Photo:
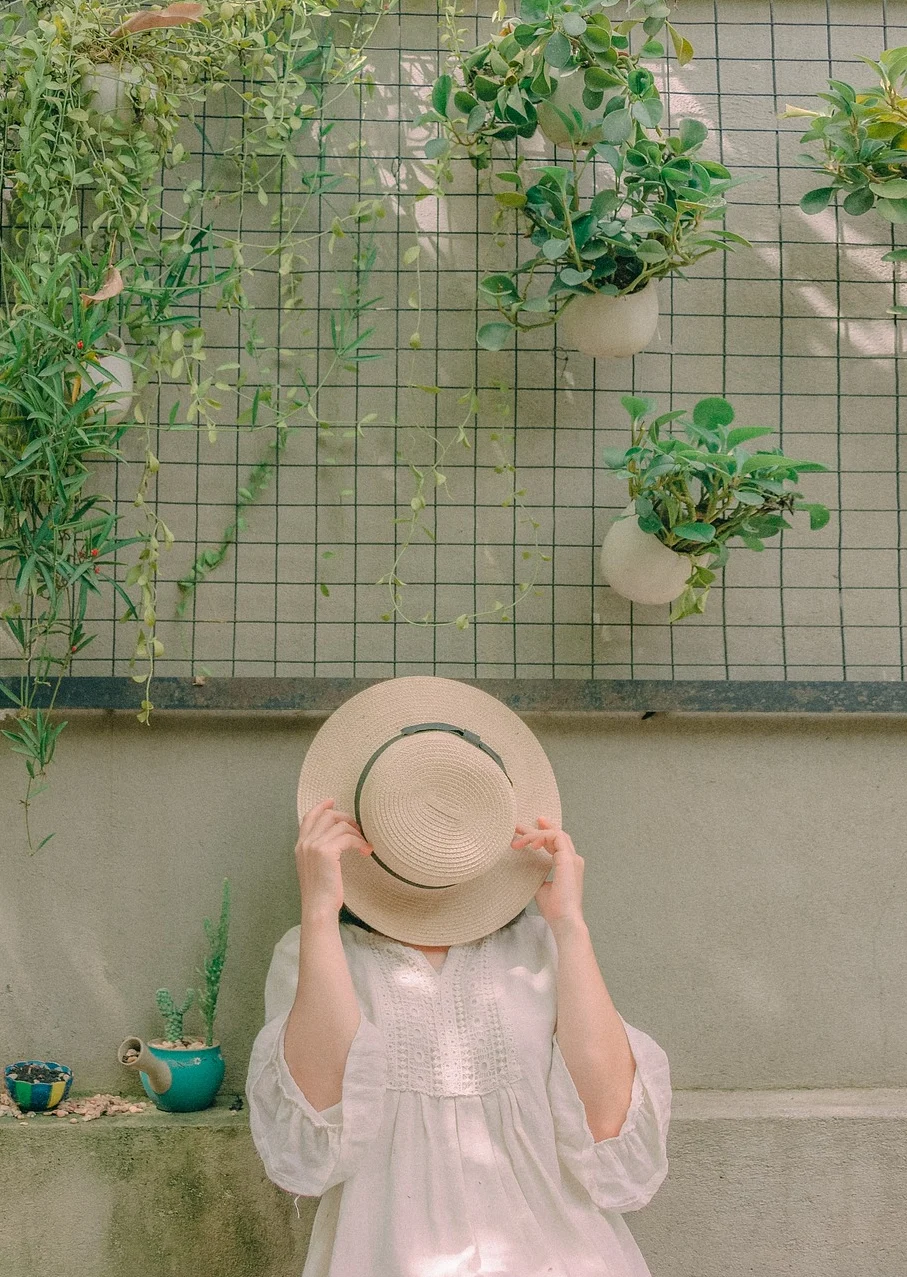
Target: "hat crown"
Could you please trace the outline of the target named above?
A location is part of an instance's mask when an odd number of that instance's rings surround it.
[[[470,880],[491,869],[509,847],[516,820],[513,788],[501,765],[471,741],[448,731],[426,731],[394,740],[373,760],[361,788],[359,813],[362,829],[384,866],[410,883],[439,887]]]

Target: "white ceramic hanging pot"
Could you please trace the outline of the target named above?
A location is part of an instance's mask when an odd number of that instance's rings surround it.
[[[657,329],[659,317],[659,302],[656,282],[652,280],[638,292],[617,296],[600,293],[578,294],[567,306],[558,322],[559,334],[562,343],[590,356],[619,358],[637,354],[646,349]]]
[[[572,143],[581,146],[589,146],[602,140],[601,122],[607,105],[611,98],[621,93],[621,85],[605,91],[602,102],[595,110],[590,110],[583,102],[585,68],[578,68],[557,76],[556,86],[551,96],[537,105],[537,114],[540,128],[550,142],[558,146],[568,146]],[[585,123],[577,135],[573,135],[558,112],[562,112],[572,119],[574,108]]]
[[[136,68],[129,66],[117,67],[107,62],[98,65],[84,77],[84,87],[91,95],[88,104],[90,109],[102,115],[112,115],[124,122],[130,121],[134,113],[131,91],[140,81],[140,74]]]
[[[630,505],[612,524],[604,539],[600,559],[602,575],[605,581],[616,593],[635,603],[653,605],[670,603],[680,596],[695,565],[691,556],[678,553],[666,546],[654,535],[640,529],[634,506]]]
[[[87,377],[103,394],[96,401],[98,408],[105,412],[109,424],[118,424],[124,420],[130,411],[134,396],[134,382],[132,366],[124,354],[125,348],[121,340],[109,335],[110,350],[100,355],[96,362],[87,362],[84,366]]]

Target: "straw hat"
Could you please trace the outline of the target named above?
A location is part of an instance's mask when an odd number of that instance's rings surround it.
[[[364,858],[359,851],[343,852],[341,862],[345,903],[357,916],[384,935],[414,944],[451,945],[471,942],[505,925],[527,905],[549,873],[552,858],[545,852],[510,848],[516,823],[534,823],[540,815],[559,824],[560,802],[553,770],[539,742],[518,716],[494,697],[469,685],[438,677],[402,677],[377,684],[353,696],[322,725],[308,750],[300,777],[297,802],[299,818],[324,798],[335,798],[337,809],[355,814],[375,854]]]

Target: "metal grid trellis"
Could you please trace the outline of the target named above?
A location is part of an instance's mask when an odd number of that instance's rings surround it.
[[[234,516],[236,491],[273,442],[273,431],[236,427],[237,406],[225,402],[218,440],[165,429],[171,401],[165,386],[158,400],[159,508],[178,539],[165,561],[158,613],[166,651],[157,668],[164,677],[369,679],[423,671],[476,679],[898,681],[904,678],[904,607],[899,382],[905,332],[886,312],[898,293],[891,267],[880,260],[893,241],[884,222],[834,211],[807,219],[797,204],[811,177],[797,162],[799,123],[776,118],[787,101],[806,105],[832,74],[860,85],[872,76],[858,58],[907,42],[907,16],[885,0],[685,0],[675,19],[697,51],[687,68],[672,61],[663,86],[672,119],[696,115],[713,129],[709,153],[752,180],[732,192],[728,226],[751,239],[753,249],[706,259],[688,278],[661,284],[663,319],[651,350],[629,361],[595,361],[557,348],[550,328],[496,355],[475,350],[476,280],[514,253],[512,234],[492,226],[493,202],[465,163],[448,198],[417,200],[426,131],[415,124],[443,58],[436,6],[410,0],[382,21],[368,51],[375,92],[341,98],[328,145],[345,179],[332,198],[308,209],[313,233],[360,197],[384,192],[389,213],[373,229],[317,246],[297,277],[311,311],[282,304],[278,266],[263,256],[249,286],[258,333],[275,356],[248,355],[240,317],[202,308],[211,359],[243,362],[251,385],[267,366],[270,381],[291,388],[301,363],[318,379],[330,365],[329,316],[353,254],[369,239],[378,253],[368,286],[378,302],[370,348],[383,357],[329,377],[316,416],[337,424],[328,432],[311,420],[292,429],[268,489],[247,515],[247,527],[225,560],[196,591],[184,617],[176,618],[177,582],[199,551],[216,542]],[[653,394],[666,409],[719,393],[733,400],[740,424],[773,424],[788,451],[826,461],[830,474],[806,477],[809,494],[835,509],[830,526],[818,534],[800,527],[761,555],[737,552],[702,616],[670,626],[666,608],[635,608],[601,586],[597,550],[625,495],[601,465],[601,450],[625,436],[621,393]],[[436,536],[417,539],[400,567],[409,614],[451,619],[508,600],[533,562],[532,537],[518,509],[503,505],[514,479],[539,527],[538,580],[518,607],[460,629],[387,621],[388,591],[374,583],[391,567],[414,489],[406,460],[423,467],[453,438],[471,393],[479,399],[468,450],[455,445],[444,467],[449,481],[428,516]],[[286,168],[266,210],[244,205],[244,240],[263,252],[298,210],[297,178]],[[128,674],[129,640],[111,618],[100,617],[98,640],[79,658],[74,673],[96,677]],[[227,126],[210,108],[191,143],[203,178],[217,161],[218,130]],[[127,458],[110,478],[128,507],[132,466]],[[489,28],[491,5],[462,21],[479,40]],[[226,239],[238,231],[226,202],[216,229]]]

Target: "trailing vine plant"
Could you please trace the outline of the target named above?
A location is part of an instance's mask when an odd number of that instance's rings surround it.
[[[326,135],[330,105],[362,73],[362,45],[384,3],[359,5],[345,18],[337,0],[263,0],[259,3],[180,4],[135,10],[125,4],[86,0],[51,5],[23,0],[0,17],[0,592],[0,623],[19,664],[20,678],[0,685],[8,704],[3,734],[28,771],[24,804],[29,847],[36,849],[28,814],[66,725],[53,714],[62,680],[92,641],[92,603],[107,596],[136,627],[133,676],[144,687],[139,719],[149,721],[151,676],[163,650],[157,631],[156,585],[160,554],[174,538],[153,507],[154,478],[159,468],[150,425],[130,385],[177,386],[168,427],[204,430],[213,441],[224,418],[222,395],[229,392],[244,406],[237,415],[254,425],[266,407],[278,436],[286,413],[311,406],[305,384],[288,403],[248,382],[235,363],[208,370],[200,302],[239,313],[249,350],[262,354],[245,285],[251,269],[244,239],[215,231],[212,210],[229,200],[267,205],[275,180],[288,170],[298,172],[300,189],[310,202],[324,198],[332,181],[319,164],[304,170],[296,157],[301,137]],[[187,121],[205,129],[205,107],[214,94],[234,121],[234,133],[219,149],[219,178],[203,185],[181,129]],[[130,517],[104,488],[105,469],[137,430],[143,463]],[[293,221],[265,252],[292,287],[299,226]],[[165,206],[161,171],[184,175],[183,212]],[[348,226],[378,215],[378,202],[365,200],[345,219]],[[343,217],[322,231],[305,231],[305,241],[345,233]]]

